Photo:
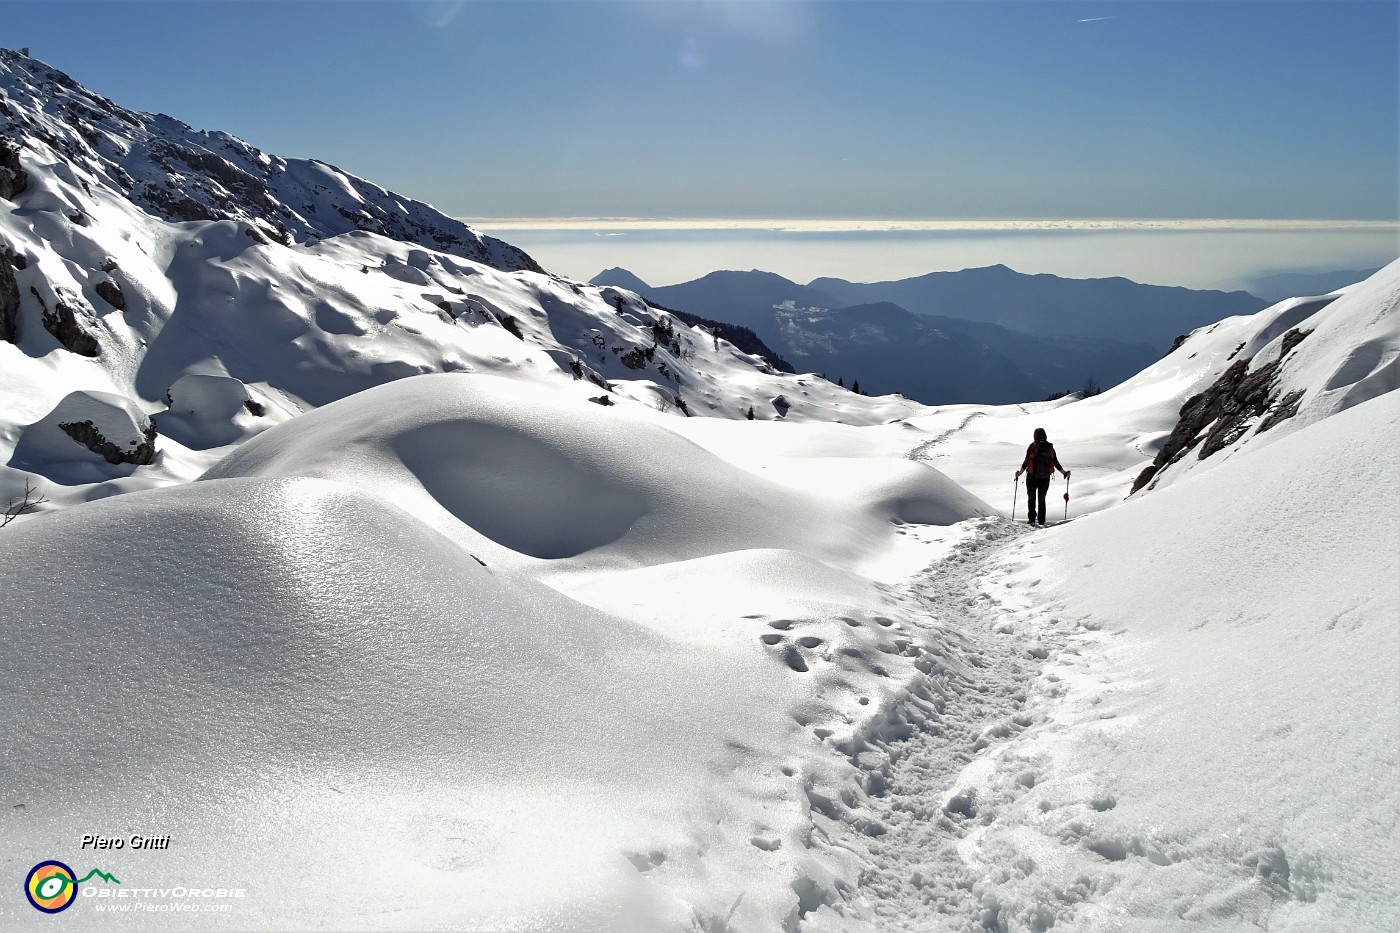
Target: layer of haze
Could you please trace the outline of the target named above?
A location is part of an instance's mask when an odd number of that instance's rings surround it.
[[[1393,219],[1397,214],[1397,4],[1389,2],[841,2],[266,2],[7,2],[5,44],[23,48],[119,103],[233,133],[272,153],[320,158],[457,215],[473,217],[605,216],[770,217],[1171,217]]]
[[[550,270],[585,281],[607,267],[622,266],[654,286],[695,279],[717,269],[762,269],[804,283],[822,275],[857,281],[883,281],[1001,263],[1025,273],[1047,273],[1076,278],[1123,276],[1143,283],[1246,291],[1261,275],[1376,269],[1400,256],[1400,234],[1395,226],[1379,224],[1338,227],[1203,229],[1199,227],[1110,229],[1047,229],[835,230],[733,227],[648,229],[618,224],[579,228],[513,223],[517,226],[485,224],[483,228],[527,250]]]

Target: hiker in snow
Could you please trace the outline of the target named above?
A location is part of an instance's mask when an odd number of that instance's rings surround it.
[[[1045,525],[1046,498],[1053,472],[1058,469],[1068,480],[1071,472],[1064,469],[1058,461],[1053,445],[1048,440],[1046,432],[1042,427],[1034,430],[1034,441],[1028,448],[1022,465],[1015,475],[1017,481],[1025,472],[1028,497],[1028,519],[1031,524]]]

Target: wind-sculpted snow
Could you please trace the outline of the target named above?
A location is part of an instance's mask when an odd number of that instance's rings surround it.
[[[707,651],[703,678],[692,677],[696,651],[495,568],[485,568],[423,524],[364,492],[321,480],[222,480],[120,497],[7,531],[0,541],[6,651],[0,665],[0,715],[10,739],[0,774],[7,809],[6,850],[13,864],[39,862],[76,829],[147,827],[172,835],[179,852],[107,862],[127,887],[190,884],[248,889],[232,927],[635,929],[688,926],[690,911],[645,881],[624,855],[634,847],[690,846],[682,817],[690,809],[726,815],[735,801],[715,790],[737,779],[774,809],[773,824],[801,822],[793,799],[802,778],[785,775],[746,748],[775,748],[783,726],[766,712],[783,694],[757,652]],[[97,914],[86,903],[63,919],[70,928],[188,928],[189,916]],[[738,863],[761,856],[742,825],[709,835],[720,878],[731,848]],[[34,919],[23,899],[0,898],[0,926],[20,930]]]
[[[379,493],[489,559],[546,571],[538,562],[578,557],[587,566],[648,565],[749,548],[795,548],[846,564],[886,548],[892,520],[955,522],[991,511],[925,466],[869,467],[866,477],[842,476],[841,503],[747,474],[671,430],[672,419],[644,410],[602,407],[587,401],[588,388],[572,382],[550,390],[499,377],[448,373],[405,380],[342,400],[268,431],[240,447],[206,474],[209,479],[239,476],[315,476],[341,480]]]

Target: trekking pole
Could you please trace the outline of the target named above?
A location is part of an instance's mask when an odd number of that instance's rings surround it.
[[[1013,481],[1013,506],[1009,517],[1014,521],[1015,520],[1016,512],[1015,513],[1017,495],[1019,487],[1019,474]]]
[[[1064,495],[1065,509],[1065,516],[1064,520],[1067,521],[1068,506],[1070,498],[1069,489],[1069,473],[1066,473],[1065,477],[1066,481],[1066,487]]]

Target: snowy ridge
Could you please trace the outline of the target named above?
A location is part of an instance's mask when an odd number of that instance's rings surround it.
[[[402,197],[320,161],[273,157],[224,132],[197,131],[172,117],[131,111],[87,90],[61,72],[21,53],[0,49],[0,113],[6,117],[6,132],[32,160],[65,168],[68,179],[94,197],[103,188],[127,198],[151,214],[169,222],[230,220],[250,223],[264,236],[284,242],[320,239],[360,230],[452,254],[506,271],[541,269],[520,249],[477,232],[421,202]],[[66,205],[75,212],[83,211],[82,201],[75,199]]]

